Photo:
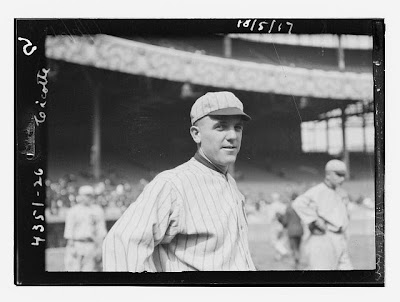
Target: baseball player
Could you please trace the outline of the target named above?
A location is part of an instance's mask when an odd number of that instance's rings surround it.
[[[145,188],[136,201],[132,203],[111,229],[103,243],[103,271],[162,272],[195,271],[255,270],[249,251],[247,232],[247,221],[244,205],[244,197],[239,191],[235,181],[228,171],[228,167],[234,163],[241,146],[242,134],[244,121],[250,120],[249,116],[243,112],[243,104],[235,95],[229,92],[208,93],[196,100],[192,107],[190,115],[192,125],[190,129],[191,136],[197,145],[197,152],[190,160],[175,168],[158,174]]]
[[[286,243],[287,239],[286,235],[285,230],[280,219],[285,213],[287,206],[283,203],[279,194],[274,192],[271,196],[273,200],[269,206],[270,224],[269,231],[270,229],[270,235],[271,243],[276,253],[274,259],[278,261],[290,254],[286,247]]]
[[[286,209],[285,213],[281,217],[280,221],[284,227],[287,231],[287,235],[291,252],[294,262],[294,268],[297,269],[299,268],[300,258],[300,248],[302,237],[304,233],[300,218],[294,210],[291,204],[289,204]]]
[[[294,209],[304,223],[310,230],[310,236],[304,246],[304,250],[308,265],[305,269],[314,270],[349,270],[353,269],[349,256],[348,249],[346,231],[349,221],[348,205],[349,201],[348,194],[340,187],[345,179],[347,171],[345,163],[339,160],[330,160],[325,167],[325,178],[323,182],[313,187],[295,199],[292,205]]]
[[[67,244],[65,252],[65,267],[66,271],[97,271],[96,263],[101,259],[101,244],[107,232],[105,223],[104,212],[100,205],[93,204],[94,198],[94,189],[90,186],[86,185],[79,188],[77,199],[78,204],[75,205],[68,210],[65,223],[64,236],[67,240]]]

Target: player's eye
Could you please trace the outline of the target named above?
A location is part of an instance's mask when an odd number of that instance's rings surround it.
[[[214,129],[221,130],[223,130],[225,127],[225,125],[221,123],[218,123],[214,125]]]
[[[236,125],[235,128],[236,131],[242,131],[243,129],[243,125],[239,124],[240,125]]]

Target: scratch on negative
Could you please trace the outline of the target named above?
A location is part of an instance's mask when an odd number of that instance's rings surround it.
[[[285,77],[286,77],[286,75],[283,65],[282,66],[281,61],[278,53],[274,43],[272,43],[273,46],[277,57],[279,62],[280,67],[281,67]],[[294,104],[300,120],[301,123],[302,121],[301,115],[298,108],[298,107],[296,103],[293,95],[291,93],[291,97]]]
[[[70,37],[71,37],[74,43],[76,42],[73,36],[66,25],[61,18],[60,20],[68,32]]]

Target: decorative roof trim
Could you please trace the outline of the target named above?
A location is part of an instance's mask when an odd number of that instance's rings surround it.
[[[270,65],[211,56],[152,45],[105,35],[97,35],[95,36],[48,36],[46,40],[46,57],[53,59],[110,70],[156,78],[222,88],[250,91],[322,98],[357,100],[373,100],[373,74],[317,70]]]

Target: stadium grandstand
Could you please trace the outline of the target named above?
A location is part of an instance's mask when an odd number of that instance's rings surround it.
[[[241,151],[233,171],[239,186],[252,204],[267,201],[272,193],[277,192],[289,200],[292,193],[299,193],[322,178],[324,165],[330,158],[343,158],[350,167],[351,179],[345,184],[354,203],[363,204],[366,200],[374,202],[374,171],[372,41],[368,36],[234,34],[226,35],[215,34],[198,36],[115,36],[103,35],[81,36],[48,36],[46,40],[46,55],[50,70],[49,77],[48,138],[48,209],[46,219],[55,226],[49,229],[49,247],[63,246],[64,242],[60,235],[63,218],[56,213],[74,202],[76,187],[87,181],[98,188],[102,206],[110,207],[109,226],[113,223],[124,208],[138,196],[146,183],[162,170],[176,166],[193,156],[196,147],[189,134],[191,106],[198,97],[209,91],[230,90],[241,99],[252,120],[245,128]],[[249,213],[255,210],[249,206]]]

